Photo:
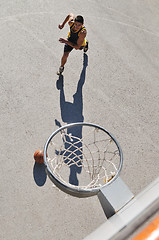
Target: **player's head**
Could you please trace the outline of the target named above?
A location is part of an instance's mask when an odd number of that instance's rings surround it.
[[[79,30],[82,26],[84,23],[84,19],[81,15],[77,15],[79,16],[76,16],[75,21],[74,25],[75,23],[75,30]]]
[[[84,18],[80,15],[77,15],[79,16],[76,16],[75,21],[76,22],[82,23],[83,26],[84,22]]]

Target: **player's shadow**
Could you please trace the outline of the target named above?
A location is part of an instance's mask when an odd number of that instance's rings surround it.
[[[83,86],[85,82],[86,73],[86,69],[88,65],[88,57],[84,52],[83,59],[83,68],[78,82],[77,89],[74,95],[73,96],[73,103],[69,102],[67,102],[65,98],[64,89],[63,85],[64,79],[63,75],[61,75],[57,81],[56,85],[58,90],[60,90],[60,101],[61,117],[63,122],[69,124],[69,123],[82,122],[84,121],[83,110],[83,96],[82,92]],[[79,160],[80,158],[82,161],[82,154],[81,156],[82,148],[82,142],[80,141],[75,140],[78,139],[82,139],[82,126],[77,126],[79,127],[69,128],[67,129],[66,138],[65,137],[66,141],[65,143],[64,141],[65,149],[69,148],[72,152],[74,154],[70,155],[69,160],[72,156],[72,162],[69,162],[70,171],[69,182],[69,183],[77,186],[78,182],[77,173],[80,174],[82,170],[81,164]],[[55,124],[60,127],[61,127],[61,123],[59,121],[55,120]],[[75,163],[77,159],[78,163],[79,164],[75,164],[71,165],[74,160]],[[67,155],[68,153],[66,152],[63,157],[67,159]],[[73,139],[69,139],[68,134],[71,134],[72,138]],[[72,140],[73,141],[74,141],[75,146],[72,146]],[[75,158],[74,152],[76,152],[76,156]],[[74,150],[78,148],[80,150]],[[72,147],[70,149],[70,144]],[[65,163],[67,163],[66,160]]]
[[[33,171],[34,180],[37,185],[41,187],[42,186],[45,184],[47,176],[45,171],[45,167],[44,164],[40,164],[35,162],[34,166]]]

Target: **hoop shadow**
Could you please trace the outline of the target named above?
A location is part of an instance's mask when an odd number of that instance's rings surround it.
[[[83,110],[83,97],[82,92],[83,86],[85,82],[86,73],[86,69],[88,65],[88,56],[84,52],[83,57],[83,68],[78,83],[76,92],[73,96],[73,103],[69,102],[66,101],[64,91],[63,83],[64,79],[64,78],[62,74],[57,81],[56,85],[58,90],[60,90],[60,101],[61,117],[63,122],[68,124],[71,123],[78,122],[82,122],[84,121]],[[80,158],[82,161],[82,142],[77,139],[82,139],[82,126],[77,126],[79,127],[69,128],[68,127],[67,132],[65,137],[66,141],[64,142],[65,148],[66,149],[70,148],[68,149],[72,152],[71,156],[70,153],[66,151],[66,152],[63,157],[66,159],[65,162],[66,164],[68,155],[69,153],[69,159],[72,159],[72,161],[69,160],[69,164],[68,165],[70,169],[69,183],[78,186],[78,182],[77,173],[80,174],[82,170]],[[60,127],[61,127],[61,123],[59,121],[55,119],[55,124]],[[78,162],[78,164],[71,164],[74,162]],[[72,137],[71,139],[67,136],[71,135]],[[64,154],[62,153],[55,153],[58,154]]]

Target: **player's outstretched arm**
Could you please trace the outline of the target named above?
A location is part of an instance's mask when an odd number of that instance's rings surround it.
[[[59,29],[63,29],[63,28],[68,21],[69,26],[74,20],[74,18],[75,18],[73,13],[69,13],[71,14],[68,14],[64,21],[62,23],[58,25]]]

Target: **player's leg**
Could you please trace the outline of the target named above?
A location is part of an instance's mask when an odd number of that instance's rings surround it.
[[[62,57],[61,60],[61,66],[59,68],[59,72],[58,70],[57,75],[61,75],[64,70],[64,66],[67,61],[67,59],[69,55],[70,52],[64,52]]]
[[[64,65],[66,64],[67,60],[68,57],[70,52],[71,52],[73,48],[66,44],[65,44],[64,48],[64,52],[63,55],[61,59],[61,66],[59,67],[59,71],[56,73],[59,75],[61,75],[64,70]]]
[[[65,63],[66,65],[67,59],[68,57],[70,52],[64,52],[62,57],[61,60],[61,67],[64,67]]]

